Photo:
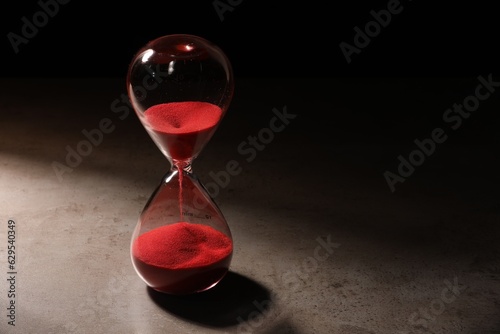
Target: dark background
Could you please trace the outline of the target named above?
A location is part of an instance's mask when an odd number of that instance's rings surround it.
[[[1,15],[2,53],[1,76],[95,77],[123,76],[134,53],[148,41],[163,35],[177,33],[196,34],[211,40],[225,50],[232,61],[237,76],[337,77],[368,76],[424,77],[433,76],[473,76],[498,69],[498,14],[493,5],[469,1],[446,4],[419,0],[404,0],[400,1],[401,13],[392,16],[391,22],[357,55],[353,55],[352,64],[347,63],[338,46],[343,41],[353,45],[354,26],[362,28],[373,18],[369,11],[386,9],[389,1],[336,1],[331,3],[280,1],[233,1],[233,10],[224,12],[224,21],[219,18],[212,1],[137,1],[106,4],[95,2],[72,1],[60,6],[56,15],[47,22],[27,44],[20,45],[19,53],[15,54],[6,36],[10,32],[21,34],[23,16],[33,23],[33,15],[41,9],[38,1],[8,2]]]
[[[398,155],[411,152],[414,148],[413,140],[427,138],[435,127],[443,127],[443,113],[455,103],[462,103],[464,98],[474,93],[480,75],[486,77],[491,74],[499,82],[498,14],[494,6],[470,1],[445,4],[427,1],[400,0],[400,14],[393,14],[390,21],[348,64],[339,46],[342,41],[354,45],[355,27],[365,30],[365,25],[374,19],[372,13],[387,10],[389,1],[337,1],[333,3],[278,1],[233,1],[232,10],[224,11],[222,21],[212,1],[137,1],[106,5],[95,2],[70,1],[66,4],[59,4],[55,15],[25,44],[21,44],[16,55],[7,37],[10,32],[22,35],[23,17],[33,23],[33,16],[41,10],[41,1],[11,2],[1,15],[2,55],[0,74],[4,79],[4,94],[9,94],[9,89],[23,91],[23,97],[29,100],[34,87],[54,101],[62,96],[64,90],[41,84],[30,84],[30,88],[21,87],[34,77],[46,79],[72,79],[71,83],[60,83],[73,87],[77,79],[90,79],[71,90],[95,100],[97,94],[108,94],[100,108],[89,108],[85,113],[95,113],[97,118],[110,113],[109,103],[125,91],[125,76],[134,54],[147,42],[163,35],[182,33],[199,35],[219,45],[226,53],[232,63],[236,80],[235,94],[226,123],[228,130],[243,133],[255,133],[267,125],[273,108],[288,105],[291,113],[300,114],[300,122],[295,122],[287,130],[287,136],[308,140],[313,145],[325,144],[327,149],[335,144],[383,144],[398,145],[381,165],[396,168]],[[452,134],[446,144],[499,146],[499,95],[498,91],[481,104],[479,109]],[[114,85],[98,88],[97,78],[116,78]],[[78,111],[72,111],[75,120],[82,116]],[[219,4],[232,5],[221,0]],[[54,0],[42,2],[54,4]]]
[[[413,139],[426,137],[436,127],[443,125],[442,117],[445,110],[474,92],[479,74],[486,77],[490,74],[499,82],[498,14],[493,5],[469,1],[444,4],[428,1],[400,0],[400,13],[391,15],[391,20],[348,64],[339,46],[342,41],[354,45],[355,27],[364,30],[366,24],[374,19],[370,11],[380,12],[387,9],[389,1],[337,1],[333,3],[278,1],[248,1],[218,2],[231,6],[232,10],[224,11],[222,21],[214,6],[214,1],[138,1],[106,5],[95,2],[72,1],[58,6],[57,13],[25,44],[21,44],[16,55],[7,37],[10,32],[22,35],[23,16],[33,23],[33,16],[42,9],[39,1],[10,2],[1,15],[2,53],[0,75],[8,81],[12,78],[117,78],[117,92],[124,91],[126,71],[136,51],[149,41],[166,34],[186,33],[202,36],[220,46],[231,60],[237,80],[233,108],[244,107],[250,111],[239,111],[239,117],[256,125],[248,131],[256,131],[265,126],[273,107],[287,104],[302,115],[297,134],[332,143],[367,143],[400,144],[411,152]],[[448,143],[471,144],[498,144],[498,94],[493,94],[451,139]],[[57,91],[46,91],[57,99]],[[44,2],[53,4],[55,0]]]

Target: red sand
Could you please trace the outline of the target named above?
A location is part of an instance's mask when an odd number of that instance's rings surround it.
[[[207,102],[193,101],[185,102],[174,102],[155,105],[147,109],[144,114],[148,123],[157,134],[162,146],[166,148],[172,158],[176,160],[183,161],[189,159],[198,154],[201,149],[210,137],[222,116],[222,112],[221,108],[213,104]]]
[[[134,264],[141,275],[150,286],[160,291],[177,294],[191,293],[207,289],[219,281],[227,273],[232,254],[232,241],[228,236],[206,225],[179,222],[154,229],[141,235],[134,241],[132,251]]]

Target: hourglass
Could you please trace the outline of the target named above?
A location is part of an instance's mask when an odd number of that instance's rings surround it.
[[[149,135],[170,163],[170,168],[149,199],[140,215],[132,236],[130,253],[133,265],[137,273],[148,286],[160,292],[179,295],[201,292],[214,287],[227,274],[233,254],[233,241],[227,222],[220,210],[197,177],[193,174],[192,163],[213,135],[227,110],[233,95],[234,83],[231,65],[227,57],[219,47],[203,38],[193,35],[177,34],[160,37],[148,43],[137,52],[130,64],[127,75],[127,92],[136,114]]]

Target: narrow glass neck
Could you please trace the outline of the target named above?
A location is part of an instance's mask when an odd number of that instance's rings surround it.
[[[187,173],[192,173],[192,160],[180,161],[173,160],[171,163],[171,169],[174,170],[182,170]]]

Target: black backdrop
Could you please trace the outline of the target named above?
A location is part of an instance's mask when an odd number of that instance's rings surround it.
[[[49,76],[84,77],[123,76],[135,51],[148,41],[162,35],[177,33],[196,34],[211,40],[225,50],[232,62],[237,76],[399,76],[475,76],[482,73],[492,73],[498,69],[498,13],[492,6],[469,1],[446,4],[420,0],[380,0],[363,3],[352,1],[318,2],[220,0],[216,1],[154,1],[148,0],[116,3],[52,0],[26,0],[5,3],[1,14],[2,58],[0,76]],[[353,60],[348,63],[340,47],[342,42],[355,46],[355,26],[364,31],[367,23],[375,20],[374,13],[382,16],[389,6],[394,12],[389,21],[385,18],[386,26],[368,25],[372,35],[368,44],[351,55]],[[22,30],[27,21],[38,24],[37,32],[28,31],[28,38],[19,43],[17,54],[12,41],[15,35],[24,38]],[[38,13],[47,7],[47,15]]]
[[[258,128],[275,104],[289,104],[291,109],[302,112],[299,135],[313,135],[319,125],[324,127],[330,142],[387,142],[412,146],[412,139],[430,135],[429,131],[441,124],[444,111],[474,92],[479,76],[491,76],[500,83],[500,59],[498,13],[493,6],[470,1],[445,4],[421,0],[380,0],[363,3],[354,1],[320,2],[215,0],[205,1],[137,1],[114,4],[72,0],[25,0],[6,4],[1,14],[2,47],[0,77],[53,77],[76,78],[117,77],[122,90],[129,63],[137,50],[149,41],[163,35],[184,33],[202,36],[220,46],[227,54],[233,66],[236,77],[251,77],[255,79],[251,85],[237,87],[235,102],[250,109],[248,101],[256,100],[250,114]],[[498,91],[489,98],[450,142],[469,144],[498,144],[500,136],[498,129]],[[340,45],[345,49],[357,47],[350,55],[349,63]],[[317,100],[313,108],[305,100]],[[335,120],[317,122],[325,116]],[[277,77],[278,81],[264,80],[260,79]],[[34,25],[36,31],[30,31],[28,25]],[[321,77],[321,82],[309,77]]]

